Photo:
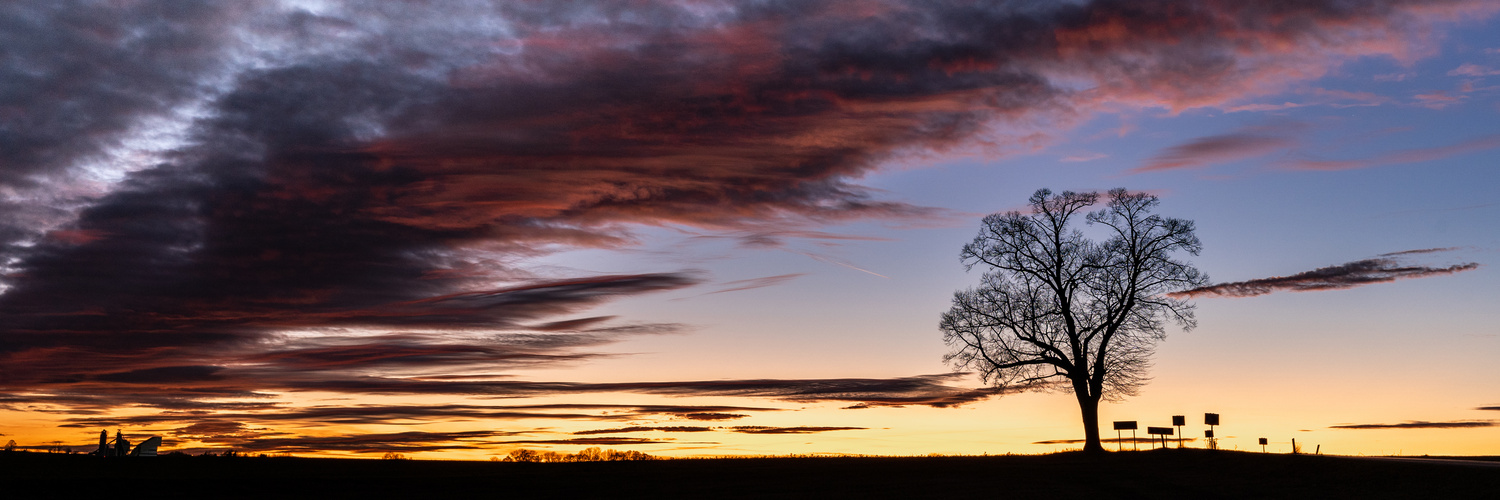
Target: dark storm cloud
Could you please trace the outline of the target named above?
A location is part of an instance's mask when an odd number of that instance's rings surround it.
[[[1405,423],[1391,424],[1349,424],[1329,426],[1334,429],[1436,429],[1459,428],[1491,427],[1498,425],[1493,421],[1464,421],[1442,422],[1410,421]]]
[[[0,211],[0,390],[32,403],[93,409],[147,400],[205,401],[291,390],[417,394],[548,395],[611,391],[679,395],[723,395],[880,405],[952,406],[991,394],[948,387],[938,378],[705,381],[647,383],[469,382],[440,378],[484,363],[507,366],[589,358],[583,349],[671,326],[627,328],[572,316],[611,299],[681,289],[704,279],[686,272],[557,277],[513,266],[521,258],[576,247],[613,248],[634,243],[636,226],[689,226],[706,232],[751,235],[747,245],[775,246],[781,237],[818,237],[821,224],[858,220],[929,224],[946,212],[878,198],[856,181],[890,159],[966,146],[989,126],[1076,120],[1107,101],[1180,108],[1221,104],[1274,87],[1288,67],[1321,68],[1329,64],[1298,47],[1344,45],[1356,54],[1397,53],[1404,31],[1481,4],[1466,2],[1142,2],[1111,0],[1081,3],[862,2],[680,3],[673,2],[453,4],[441,9],[401,3],[329,3],[316,13],[281,4],[8,4],[0,23]],[[80,188],[78,174],[129,135],[160,132],[148,123],[202,101],[195,115],[176,119],[186,135],[148,162],[114,169],[124,180]],[[375,369],[404,370],[411,378],[366,377]]]
[[[0,10],[0,112],[0,186],[30,188],[76,172],[80,162],[97,159],[141,119],[165,113],[204,90],[201,79],[221,68],[224,46],[233,36],[222,27],[242,21],[244,13],[256,2],[239,2],[237,7],[209,2],[184,2],[129,4],[92,2],[58,1],[37,3],[5,2]]]
[[[1400,279],[1419,278],[1452,274],[1477,269],[1479,264],[1467,263],[1443,267],[1406,265],[1393,258],[1375,258],[1326,267],[1283,277],[1275,277],[1212,285],[1170,294],[1178,298],[1215,297],[1252,297],[1280,291],[1291,291],[1295,292],[1345,289],[1372,284],[1390,282]],[[1446,249],[1426,249],[1383,254],[1390,256],[1441,251]]]
[[[281,406],[280,402],[268,400],[269,394],[240,390],[224,390],[220,391],[169,387],[151,392],[140,392],[142,387],[135,385],[130,386],[110,385],[90,391],[54,391],[47,393],[21,393],[0,395],[0,408],[11,410],[74,415],[91,415],[104,413],[106,409],[124,406],[155,409],[171,412],[196,412],[200,414],[216,411],[246,411],[275,409]],[[221,401],[228,398],[259,399],[263,401]]]
[[[158,331],[82,332],[69,328],[72,316],[43,318],[36,323],[50,327],[36,331],[12,331],[0,344],[31,348],[15,355],[0,371],[6,372],[10,383],[34,383],[55,390],[86,391],[88,382],[121,382],[176,373],[178,382],[202,386],[215,376],[238,383],[383,367],[472,367],[480,364],[491,370],[512,366],[555,364],[598,357],[578,350],[614,343],[635,336],[676,332],[678,325],[652,324],[599,326],[586,330],[565,330],[554,324],[539,332],[527,333],[522,321],[583,307],[616,295],[679,287],[693,281],[676,274],[603,276],[580,280],[547,282],[482,292],[469,292],[355,310],[274,311],[258,315],[239,313],[233,322],[217,318],[182,320],[201,329],[195,332]],[[443,328],[447,333],[410,333],[367,336],[344,336],[334,333],[285,339],[261,334],[249,338],[252,326],[264,329],[376,325],[383,320],[389,328]],[[223,373],[209,365],[175,365],[172,361],[192,359],[232,363],[240,367]],[[520,333],[485,333],[486,327]],[[82,323],[108,320],[87,315]],[[455,336],[451,333],[477,329],[476,333]],[[191,381],[189,370],[203,376]]]
[[[218,378],[216,374],[224,367],[212,366],[170,366],[166,367],[133,370],[124,372],[100,374],[93,378],[100,381],[146,384],[178,383],[205,380],[214,380]]]
[[[221,75],[225,67],[227,45],[235,40],[231,31],[222,28],[242,21],[257,2],[226,4],[193,1],[136,4],[60,1],[56,2],[6,2],[0,5],[0,132],[0,284],[14,279],[3,276],[10,259],[29,256],[28,243],[39,240],[77,244],[103,236],[92,231],[58,229],[103,189],[91,168],[116,162],[115,154],[128,146],[122,143],[157,121],[171,116],[179,105],[202,99],[212,90],[205,80]]]

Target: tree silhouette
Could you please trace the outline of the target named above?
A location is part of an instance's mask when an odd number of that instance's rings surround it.
[[[1101,399],[1116,400],[1135,393],[1143,383],[1156,342],[1165,338],[1164,322],[1171,319],[1187,330],[1196,325],[1189,303],[1168,297],[1166,293],[1205,285],[1208,277],[1189,264],[1170,258],[1177,250],[1196,255],[1202,250],[1192,222],[1151,214],[1160,201],[1155,196],[1111,189],[1105,209],[1085,215],[1089,227],[1100,229],[1106,240],[1092,241],[1075,225],[1082,211],[1098,202],[1098,193],[1054,193],[1043,188],[1032,195],[1029,215],[1014,211],[985,217],[979,235],[960,252],[965,269],[986,268],[979,287],[955,292],[952,308],[942,316],[940,327],[951,350],[944,360],[959,369],[976,369],[986,383],[1010,390],[1045,389],[1072,390],[1079,404],[1085,431],[1085,452],[1102,453],[1098,425],[1098,405]]]

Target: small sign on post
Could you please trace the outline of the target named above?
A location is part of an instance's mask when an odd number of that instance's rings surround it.
[[[1211,428],[1205,432],[1208,439],[1208,443],[1209,449],[1217,449],[1216,441],[1213,437],[1213,427],[1220,424],[1219,414],[1215,413],[1205,413],[1205,425],[1207,425]]]
[[[1268,442],[1267,438],[1259,438],[1259,443],[1263,448],[1263,453],[1266,451],[1265,448],[1268,443]]]
[[[1120,451],[1123,451],[1122,442],[1122,430],[1132,430],[1132,438],[1133,446],[1138,452],[1138,446],[1136,443],[1136,437],[1137,421],[1114,421],[1114,429],[1117,430],[1117,446]]]
[[[1172,425],[1177,428],[1178,444],[1180,449],[1183,447],[1181,427],[1185,424],[1185,416],[1181,415],[1174,415],[1172,418]]]
[[[1156,444],[1157,439],[1159,439],[1163,448],[1167,447],[1165,442],[1166,436],[1169,436],[1173,434],[1173,429],[1170,427],[1147,427],[1148,434],[1154,436],[1153,445]]]

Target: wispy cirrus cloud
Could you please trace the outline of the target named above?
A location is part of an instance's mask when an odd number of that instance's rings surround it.
[[[1392,252],[1380,254],[1381,257],[1393,257],[1405,255],[1410,255],[1448,252],[1460,250],[1462,247],[1433,247],[1435,248],[1418,249]]]
[[[1304,100],[1297,102],[1285,101],[1281,103],[1253,103],[1230,106],[1224,109],[1228,112],[1258,112],[1275,111],[1312,106],[1327,106],[1337,108],[1377,106],[1394,102],[1392,98],[1368,92],[1360,92],[1312,87],[1296,91],[1297,94],[1307,96]]]
[[[328,436],[295,436],[287,437],[259,436],[252,438],[229,437],[225,438],[209,438],[204,441],[239,450],[255,452],[269,451],[288,452],[325,452],[330,451],[371,453],[390,452],[420,452],[483,449],[492,447],[503,442],[497,438],[513,434],[500,431],[459,431],[443,432],[408,431],[393,433],[374,433]]]
[[[1500,148],[1500,133],[1472,138],[1449,145],[1426,148],[1418,148],[1388,151],[1369,158],[1346,160],[1291,160],[1278,163],[1283,168],[1297,170],[1315,170],[1328,171],[1347,170],[1388,165],[1427,162],[1464,154]]]
[[[588,430],[572,432],[576,435],[609,434],[641,432],[706,432],[713,431],[715,428],[698,426],[633,426],[618,428]]]
[[[1466,263],[1447,266],[1427,266],[1402,264],[1395,256],[1441,252],[1452,250],[1444,248],[1434,248],[1387,253],[1378,258],[1361,260],[1290,275],[1211,285],[1169,294],[1176,298],[1225,297],[1253,297],[1281,291],[1301,292],[1345,289],[1397,280],[1447,275],[1474,270],[1481,266],[1477,263]]]
[[[527,397],[616,392],[684,396],[736,396],[800,402],[849,402],[869,405],[951,407],[983,400],[1001,394],[999,390],[988,388],[975,389],[948,384],[969,377],[968,373],[945,374],[888,378],[781,379],[758,379],[595,383],[500,380],[463,381],[459,380],[419,380],[385,377],[367,377],[344,379],[287,379],[271,384],[285,390],[347,392],[379,394],[436,394]]]
[[[1413,97],[1418,105],[1431,109],[1440,110],[1467,100],[1469,96],[1461,95],[1454,95],[1442,90],[1438,90],[1432,92],[1414,95]]]
[[[1373,80],[1379,82],[1397,82],[1404,81],[1408,79],[1416,77],[1418,73],[1412,72],[1400,72],[1398,73],[1378,74],[1373,76]]]
[[[601,446],[668,444],[673,442],[669,439],[657,439],[622,437],[594,437],[590,438],[555,439],[551,440],[511,440],[494,443],[506,445],[529,444],[558,445]]]
[[[1439,422],[1417,421],[1409,421],[1404,423],[1388,424],[1345,424],[1329,426],[1333,429],[1443,429],[1489,427],[1498,425],[1493,421],[1455,421]]]
[[[1450,76],[1465,76],[1478,77],[1496,75],[1500,75],[1500,70],[1494,69],[1488,67],[1470,63],[1465,63],[1447,73]]]
[[[1164,150],[1128,172],[1134,174],[1158,171],[1201,168],[1212,164],[1235,161],[1264,156],[1279,151],[1285,151],[1298,145],[1298,141],[1292,134],[1295,129],[1304,128],[1301,124],[1289,123],[1276,126],[1256,126],[1246,127],[1231,133],[1199,138]]]
[[[672,432],[695,433],[721,431],[746,434],[808,434],[847,430],[867,430],[862,427],[799,426],[795,427],[753,426],[713,427],[689,426],[633,426],[620,428],[577,431],[572,434],[579,435],[608,434],[642,432]]]
[[[749,434],[809,434],[835,431],[854,430],[866,430],[866,428],[858,427],[820,427],[810,426],[788,427],[748,426],[735,426],[727,429],[733,432]]]
[[[1081,153],[1079,154],[1070,155],[1062,157],[1059,161],[1066,162],[1087,162],[1106,158],[1110,156],[1103,153]]]
[[[805,273],[792,273],[787,274],[726,282],[722,284],[720,289],[715,290],[707,293],[713,294],[747,290],[779,285],[805,275]]]

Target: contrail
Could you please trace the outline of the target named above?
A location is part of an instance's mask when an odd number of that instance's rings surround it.
[[[861,268],[840,260],[805,251],[788,249],[788,251],[801,254],[823,262],[834,264],[883,278],[889,279],[889,277],[866,269]]]

